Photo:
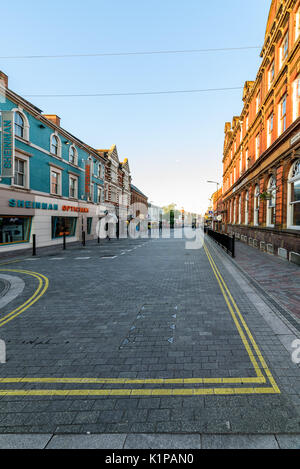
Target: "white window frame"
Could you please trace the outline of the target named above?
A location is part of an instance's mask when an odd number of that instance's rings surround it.
[[[297,41],[300,35],[300,5],[296,13],[295,18],[295,42]]]
[[[293,107],[292,112],[293,118],[293,122],[299,117],[299,113],[300,95],[300,74],[298,74],[297,78],[294,80],[293,85]]]
[[[274,82],[275,74],[275,60],[273,59],[269,68],[268,73],[268,89],[269,91],[271,87],[273,82]]]
[[[62,195],[62,171],[56,167],[50,165],[50,193],[51,195],[60,196]],[[52,192],[52,172],[57,173],[59,177],[58,178],[58,193]]]
[[[101,204],[103,200],[103,190],[102,186],[98,185],[96,186],[97,188],[97,204],[98,204],[102,205]]]
[[[69,162],[74,165],[77,166],[78,164],[78,153],[76,148],[75,145],[71,145],[70,149],[69,150]],[[73,150],[74,152],[74,162],[72,162],[72,158],[71,155]]]
[[[280,47],[279,56],[279,64],[280,64],[279,68],[281,69],[284,63],[288,56],[289,50],[289,31],[287,31],[284,36]],[[284,50],[286,42],[287,40],[287,52],[285,56],[284,54]]]
[[[62,146],[61,141],[59,137],[56,133],[52,133],[50,137],[50,154],[55,157],[61,158],[62,152]],[[52,140],[54,136],[57,140],[57,145],[58,143],[57,150],[57,154],[52,152]]]
[[[259,217],[260,199],[260,189],[258,183],[255,187],[254,194],[254,217],[253,222],[254,226],[259,226]]]
[[[276,218],[276,180],[274,176],[271,176],[268,183],[268,188],[267,190],[272,196],[270,200],[267,200],[267,216],[266,225],[269,227],[274,227],[275,225],[272,215],[274,209],[275,214],[274,214]],[[272,204],[274,199],[274,203],[275,204],[271,205],[271,202]]]
[[[281,99],[279,104],[278,111],[278,136],[280,135],[286,130],[287,126],[287,120],[286,122],[287,116],[287,94],[284,94]],[[283,114],[284,104],[285,101],[285,114]]]
[[[293,211],[295,203],[294,204],[291,200],[291,195],[292,184],[296,182],[300,181],[300,158],[293,163],[293,164],[290,170],[288,179],[287,196],[287,228],[290,229],[300,230],[300,226],[295,225],[294,226],[292,222],[293,220]],[[296,202],[299,203],[300,205],[300,202]]]
[[[239,195],[238,202],[238,224],[241,225],[242,217],[242,210],[241,212],[242,204],[242,199],[241,195]]]
[[[74,175],[70,175],[69,178],[69,198],[76,199],[78,199],[78,177]],[[75,181],[75,191],[74,195],[71,195],[71,181]]]
[[[24,125],[23,128],[23,136],[14,135],[16,136],[14,137],[24,140],[29,141],[30,135],[30,127],[28,119],[24,112],[22,108],[15,108],[11,110],[16,114],[18,114],[22,117]]]
[[[269,116],[267,123],[267,148],[269,148],[270,147],[272,143],[272,139],[274,126],[274,113],[272,112]],[[271,125],[272,122],[272,127]]]
[[[24,185],[22,185],[16,184],[15,179],[15,175],[14,177],[12,186],[25,189],[29,189],[30,174],[29,171],[29,157],[26,156],[22,154],[23,155],[18,155],[20,154],[16,153],[15,158],[15,173],[16,171],[16,166],[17,168],[16,160],[21,160],[24,164]]]
[[[260,156],[260,134],[259,132],[256,136],[255,141],[255,159],[257,160]]]
[[[249,191],[246,191],[245,196],[245,219],[244,224],[247,225],[249,224]]]

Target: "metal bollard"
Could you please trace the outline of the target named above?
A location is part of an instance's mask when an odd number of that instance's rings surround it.
[[[66,250],[66,234],[64,231],[63,236],[63,250]]]
[[[33,234],[32,241],[32,256],[36,256],[36,236],[37,235]]]
[[[82,245],[85,246],[86,244],[86,234],[84,230],[82,233]]]

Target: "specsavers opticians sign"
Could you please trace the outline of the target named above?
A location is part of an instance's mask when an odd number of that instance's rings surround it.
[[[14,178],[14,152],[15,148],[14,129],[14,112],[8,111],[1,111],[1,141],[0,164],[0,176],[4,178]]]

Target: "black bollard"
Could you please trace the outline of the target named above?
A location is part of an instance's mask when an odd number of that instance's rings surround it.
[[[36,236],[37,235],[33,234],[32,243],[32,256],[36,256]]]

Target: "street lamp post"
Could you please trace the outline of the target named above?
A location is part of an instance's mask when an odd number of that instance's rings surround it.
[[[207,181],[207,183],[212,183],[217,185],[217,202],[216,200],[217,208],[217,230],[218,228],[218,222],[219,224],[218,217],[218,205],[219,195],[218,197],[219,187],[220,183],[215,181]]]

